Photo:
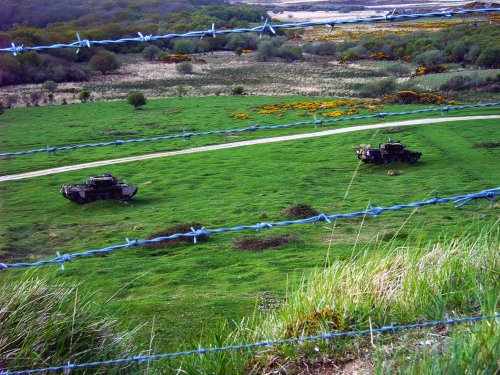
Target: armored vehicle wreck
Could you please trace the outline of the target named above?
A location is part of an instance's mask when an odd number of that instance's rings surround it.
[[[103,175],[91,177],[83,184],[63,185],[60,190],[62,195],[66,198],[78,204],[85,204],[99,200],[104,200],[113,199],[121,201],[129,201],[137,192],[138,188],[132,185],[119,183],[117,178],[116,178],[110,174],[105,174]]]
[[[358,158],[365,163],[382,164],[395,162],[414,163],[421,157],[422,153],[414,151],[406,150],[406,146],[399,141],[395,142],[390,139],[387,141],[389,142],[381,143],[378,148],[373,148],[369,145],[361,145],[356,151]]]

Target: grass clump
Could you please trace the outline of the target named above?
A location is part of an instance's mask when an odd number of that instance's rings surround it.
[[[14,370],[29,369],[59,365],[69,363],[81,363],[107,360],[130,355],[134,349],[130,342],[130,334],[122,334],[118,332],[116,321],[104,315],[100,303],[94,300],[94,294],[80,292],[78,284],[58,282],[49,282],[47,278],[39,278],[26,274],[24,281],[15,281],[5,277],[0,279],[0,370]],[[107,373],[118,373],[124,370],[123,365],[105,369]],[[92,370],[98,372],[98,366]]]
[[[409,352],[402,350],[393,358],[387,358],[382,355],[377,356],[376,373],[390,374],[395,372],[403,374],[498,374],[500,343],[498,339],[499,326],[495,320],[478,322],[475,326],[454,326],[451,337],[445,337],[444,345],[436,343],[437,339],[429,340],[432,336],[428,336],[425,341],[421,342],[422,349],[413,348]]]

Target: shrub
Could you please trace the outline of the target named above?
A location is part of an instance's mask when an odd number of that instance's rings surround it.
[[[142,57],[148,61],[153,61],[158,59],[162,52],[160,48],[158,46],[154,45],[148,45],[142,52]]]
[[[268,61],[274,57],[275,57],[277,53],[277,49],[274,44],[272,40],[262,40],[258,45],[256,57],[258,61],[263,62]]]
[[[240,85],[241,86],[236,86],[232,88],[231,93],[232,91],[232,95],[243,95],[244,93],[244,87]]]
[[[103,75],[107,73],[118,69],[122,65],[116,54],[113,53],[106,50],[101,50],[90,59],[90,65],[94,71],[95,70],[101,72]]]
[[[181,74],[192,74],[193,72],[193,65],[189,62],[185,62],[182,62],[176,65],[176,70]]]
[[[436,50],[430,50],[425,52],[424,52],[414,57],[414,61],[419,64],[423,65],[428,66],[438,65],[443,63],[446,62],[446,56],[444,52]]]
[[[232,50],[236,50],[240,48],[242,48],[242,49],[246,47],[246,41],[242,35],[240,34],[232,34],[234,35],[230,35],[227,39],[227,42],[225,46],[226,49]]]
[[[186,87],[182,85],[176,87],[177,94],[180,98],[181,97],[187,94],[188,91]]]
[[[418,76],[429,74],[440,73],[447,72],[448,70],[448,66],[432,65],[434,66],[423,66],[418,68],[415,74]]]
[[[135,110],[141,109],[139,108],[147,103],[146,99],[143,93],[136,91],[132,91],[134,92],[130,92],[127,96],[127,103],[133,106]]]
[[[237,56],[241,56],[242,52],[243,54],[244,49],[241,47],[239,47],[235,49],[235,53]]]
[[[442,96],[426,92],[420,93],[415,92],[410,90],[402,90],[393,95],[384,97],[384,102],[407,104],[417,103],[426,104],[457,104],[456,102],[450,101],[442,97]]]
[[[318,42],[320,43],[315,43],[304,46],[304,52],[316,55],[325,56],[334,56],[336,52],[337,48],[336,44],[331,42]]]
[[[285,59],[285,61],[289,62],[302,59],[302,51],[300,47],[295,45],[285,44],[278,48],[277,52],[277,56],[281,58]]]
[[[193,60],[188,55],[182,54],[172,54],[168,55],[165,55],[160,58],[159,57],[159,61],[169,63],[178,63]]]
[[[454,91],[471,90],[469,89],[482,86],[486,84],[486,80],[477,74],[470,75],[457,75],[452,77],[447,81],[439,88],[442,90],[449,90]]]
[[[377,98],[381,97],[385,95],[392,94],[396,90],[397,86],[395,78],[391,77],[388,78],[369,83],[365,84],[360,91],[360,96],[364,97]]]
[[[3,102],[0,102],[0,115],[4,114],[5,110]]]
[[[57,90],[58,84],[55,82],[51,80],[48,80],[44,82],[42,86],[42,89],[49,91],[51,93],[55,92]]]
[[[82,103],[84,103],[86,102],[91,98],[91,94],[90,90],[86,89],[82,89],[79,93],[77,97]]]
[[[192,40],[188,39],[178,39],[177,41],[176,39],[174,46],[174,50],[176,54],[192,54],[192,53],[196,52],[196,45]]]

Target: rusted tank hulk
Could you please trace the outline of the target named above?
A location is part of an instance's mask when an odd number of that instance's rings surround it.
[[[99,200],[115,199],[121,201],[128,201],[135,195],[138,189],[133,185],[118,183],[118,179],[110,174],[105,174],[98,176],[91,177],[83,184],[63,185],[60,190],[62,195],[66,198],[78,204],[85,204]]]
[[[378,148],[373,148],[369,145],[361,145],[356,151],[358,158],[365,163],[382,164],[392,163],[393,162],[414,163],[421,157],[422,153],[414,151],[406,150],[406,146],[399,141],[395,142],[390,139],[387,141],[389,142],[381,143]]]

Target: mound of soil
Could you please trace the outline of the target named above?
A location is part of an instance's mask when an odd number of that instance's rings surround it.
[[[304,204],[299,204],[292,206],[281,212],[288,217],[301,219],[319,215],[319,213],[308,205]]]
[[[289,235],[274,235],[266,238],[249,236],[240,238],[233,240],[233,247],[239,250],[244,250],[259,251],[271,248],[276,248],[282,245],[296,240],[295,238]]]
[[[159,237],[164,237],[179,233],[183,233],[192,232],[192,228],[198,230],[202,228],[201,224],[194,222],[190,223],[183,223],[169,227],[168,227],[162,231],[153,234],[147,237],[147,239],[153,239]],[[181,244],[194,244],[193,237],[182,237],[155,243],[144,245],[144,247],[149,249],[168,248],[177,246]],[[203,235],[198,237],[197,238],[197,242],[203,242],[208,240],[208,235]]]

